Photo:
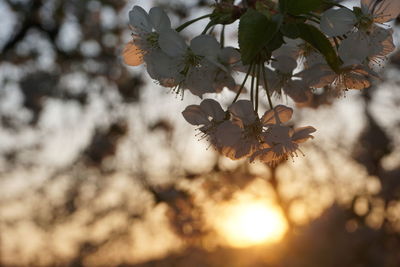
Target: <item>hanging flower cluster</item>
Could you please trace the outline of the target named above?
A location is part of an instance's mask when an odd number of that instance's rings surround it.
[[[385,24],[400,15],[400,0],[361,0],[361,7],[348,8],[332,1],[318,0],[281,0],[277,2],[270,0],[244,0],[235,6],[235,0],[219,0],[215,5],[212,13],[187,22],[174,30],[167,15],[161,8],[155,7],[148,12],[135,5],[128,15],[133,37],[122,53],[126,64],[133,66],[145,64],[148,74],[162,86],[171,88],[175,93],[183,95],[186,90],[201,98],[207,93],[219,93],[226,87],[237,94],[225,111],[218,102],[212,99],[204,99],[200,105],[190,105],[182,113],[185,119],[191,124],[199,127],[200,134],[210,142],[212,146],[222,154],[232,159],[248,158],[252,161],[257,160],[273,165],[298,154],[299,144],[311,138],[315,129],[310,126],[293,129],[285,124],[292,118],[293,110],[285,105],[273,105],[272,96],[288,95],[299,107],[316,105],[317,98],[322,99],[340,96],[345,90],[369,88],[374,79],[380,79],[377,70],[395,48],[393,41],[393,31]],[[203,32],[188,43],[180,34],[183,29],[202,18],[210,20]],[[225,25],[232,23],[239,19],[238,48],[224,46]],[[262,90],[270,108],[260,117],[258,112]],[[239,99],[248,80],[251,84],[247,100]],[[217,25],[221,25],[221,35],[218,41],[211,33]],[[233,77],[238,71],[246,74],[239,86]]]

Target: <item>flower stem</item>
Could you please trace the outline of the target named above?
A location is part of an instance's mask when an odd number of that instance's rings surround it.
[[[205,18],[207,18],[211,16],[211,14],[207,14],[207,15],[202,16],[192,20],[188,21],[175,29],[178,32],[182,31],[184,29],[190,25],[196,22]]]
[[[222,26],[220,37],[220,41],[221,47],[222,49],[225,45],[225,25],[222,25]]]
[[[259,96],[259,92],[260,78],[261,64],[257,64],[257,69],[256,73],[257,73],[256,87],[255,104],[255,110],[257,114],[258,112]]]
[[[249,75],[252,69],[253,65],[254,64],[250,64],[250,65],[247,72],[245,77],[235,97],[232,103],[232,104],[236,102],[243,89]]]
[[[254,85],[256,73],[256,65],[254,65],[252,71],[251,87],[250,95],[250,99],[253,105],[253,108],[255,103],[254,100]]]
[[[268,87],[267,78],[265,68],[263,63],[261,63],[262,71],[263,75],[264,85],[267,95],[270,108],[271,109],[273,109],[273,106],[271,98]]]

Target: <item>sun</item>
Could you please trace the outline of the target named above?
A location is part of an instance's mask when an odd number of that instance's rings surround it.
[[[224,211],[218,224],[218,230],[226,240],[229,245],[242,248],[257,245],[277,242],[282,239],[288,228],[287,223],[282,214],[277,208],[267,202],[258,200],[244,202],[233,203],[224,207]]]

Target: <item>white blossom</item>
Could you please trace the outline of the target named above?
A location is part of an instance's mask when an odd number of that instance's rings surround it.
[[[338,73],[334,72],[328,65],[324,64],[317,64],[310,68],[305,70],[299,74],[307,84],[314,88],[321,88],[325,86],[329,86],[337,88],[341,90],[358,89],[358,90],[367,88],[371,86],[371,79],[379,79],[379,75],[372,70],[367,66],[359,64],[354,64],[346,65],[341,67]]]
[[[167,30],[171,28],[171,24],[169,19],[165,12],[160,7],[153,7],[148,14],[144,9],[139,6],[134,6],[129,13],[129,19],[133,32],[132,36],[133,40],[126,45],[123,51],[124,62],[129,65],[134,66],[138,66],[144,62],[144,56],[159,49],[158,44],[158,33]]]
[[[317,13],[307,14],[313,18],[304,17],[304,22],[320,27],[321,32],[326,35],[337,53],[338,68],[332,69],[329,59],[335,56],[325,52],[318,40],[307,42],[301,39],[290,39],[285,37],[282,45],[273,51],[264,48],[255,58],[264,60],[243,64],[241,61],[244,45],[237,49],[233,47],[223,47],[213,35],[201,34],[187,42],[178,31],[171,28],[171,22],[166,13],[160,8],[151,8],[148,14],[143,8],[135,5],[129,13],[129,21],[132,31],[132,39],[125,47],[122,53],[123,59],[127,65],[136,66],[144,63],[151,78],[160,84],[182,94],[186,90],[201,98],[207,93],[219,93],[225,88],[238,92],[239,87],[232,75],[234,71],[240,71],[252,76],[252,90],[256,80],[256,85],[265,87],[271,109],[266,111],[260,118],[258,113],[259,101],[258,97],[251,96],[251,100],[238,100],[239,94],[226,111],[217,100],[205,99],[198,105],[188,105],[182,113],[187,122],[198,127],[201,138],[206,138],[215,149],[223,155],[235,160],[247,157],[250,161],[259,160],[270,165],[275,165],[286,159],[298,156],[300,144],[310,139],[316,130],[311,126],[296,128],[289,127],[286,123],[292,118],[293,109],[283,105],[278,105],[272,108],[271,95],[286,95],[293,99],[298,107],[317,107],[323,104],[330,103],[332,98],[339,96],[347,89],[362,89],[370,87],[373,79],[380,79],[374,68],[380,66],[395,48],[393,41],[393,31],[386,26],[379,25],[395,19],[400,13],[400,0],[361,0],[361,7],[355,7],[351,10],[344,7],[330,9],[322,12],[319,22]],[[181,29],[198,20],[177,27]]]
[[[182,113],[182,114],[186,121],[193,125],[198,126],[202,126],[198,129],[203,133],[203,138],[208,137],[210,142],[215,145],[218,143],[216,138],[218,128],[223,125],[226,117],[226,112],[222,108],[218,102],[212,99],[205,99],[198,105],[191,105],[187,107]]]
[[[226,124],[225,128],[220,128],[219,130],[217,139],[221,140],[222,145],[219,151],[232,159],[239,159],[251,155],[257,148],[259,144],[259,137],[262,131],[262,127],[258,117],[253,108],[251,101],[245,100],[240,100],[230,106],[229,110],[232,116],[232,121]],[[229,136],[228,141],[236,141],[233,143],[227,143],[225,139],[227,135]],[[228,131],[228,134],[224,133]]]
[[[234,50],[230,49],[221,49],[220,45],[216,39],[210,35],[201,35],[194,38],[188,46],[184,39],[175,31],[171,29],[161,33],[159,39],[159,43],[161,50],[171,58],[176,60],[178,64],[170,63],[178,69],[182,79],[178,86],[178,90],[183,89],[188,89],[192,93],[200,97],[206,93],[211,93],[220,92],[225,85],[224,82],[227,82],[227,86],[231,89],[235,89],[236,84],[230,74],[230,63],[233,59],[238,57]]]
[[[282,91],[290,82],[293,76],[293,70],[297,67],[297,63],[295,59],[289,56],[281,55],[275,58],[272,62],[271,65],[275,70],[268,69],[270,68],[265,68],[266,78],[268,85],[268,89],[271,94],[281,95]],[[265,86],[263,81],[260,83]]]
[[[264,136],[270,127],[275,127],[276,124],[285,123],[290,119],[293,113],[292,109],[282,105],[277,106],[274,110],[268,110],[260,119],[253,109],[251,101],[245,100],[240,100],[230,106],[229,110],[232,116],[232,121],[226,121],[218,128],[216,136],[217,141],[220,146],[219,151],[224,155],[232,159],[239,159],[245,157],[253,157],[254,154],[259,152],[259,150],[265,146]]]
[[[269,111],[263,116],[269,118],[268,128],[262,135],[262,139],[263,143],[257,151],[251,155],[250,160],[253,161],[257,159],[270,165],[275,165],[278,163],[291,157],[297,156],[297,151],[299,148],[299,143],[302,143],[313,137],[310,133],[316,132],[315,128],[310,126],[294,129],[282,124],[291,119],[292,113],[293,112],[290,108],[280,105]]]

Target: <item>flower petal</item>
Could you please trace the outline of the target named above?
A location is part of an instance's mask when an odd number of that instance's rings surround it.
[[[304,47],[304,42],[301,38],[296,39],[292,39],[285,37],[284,38],[284,45],[283,45],[279,48],[273,51],[272,55],[276,58],[277,57],[282,55],[291,57],[295,59],[297,59],[303,51],[304,50],[300,47]]]
[[[168,29],[161,32],[160,31],[158,43],[159,42],[160,47],[163,52],[172,57],[177,57],[182,56],[185,54],[188,47],[185,41],[176,31],[172,29]]]
[[[290,127],[284,125],[276,124],[275,125],[271,125],[265,132],[262,136],[264,142],[272,146],[278,144],[283,144],[287,147],[289,147],[291,142],[292,142],[291,138],[291,134],[292,130]]]
[[[259,159],[261,162],[268,163],[273,161],[275,156],[273,150],[270,148],[267,148],[259,150],[252,154],[250,158],[250,162],[252,162],[256,159]]]
[[[308,93],[312,91],[311,90],[309,86],[302,80],[290,80],[284,87],[283,89],[286,94],[290,97],[297,103],[303,103],[307,101],[308,99]]]
[[[193,125],[204,125],[209,124],[208,116],[203,112],[199,105],[191,105],[186,107],[182,114],[186,121]]]
[[[370,55],[369,59],[370,61],[376,57],[377,58],[383,58],[390,53],[395,49],[395,46],[393,42],[393,31],[390,29],[386,29],[379,27],[376,26],[372,28],[372,29],[369,36],[369,41]]]
[[[272,110],[266,111],[262,118],[261,119],[262,124],[265,125],[281,123],[285,123],[291,119],[293,113],[293,109],[283,105],[278,105]],[[277,122],[276,118],[279,118],[280,122]]]
[[[234,92],[237,92],[240,86],[236,84],[236,83],[232,76],[229,74],[223,71],[219,71],[216,76],[214,80],[213,85],[215,92],[220,93],[225,87]]]
[[[330,37],[339,36],[345,34],[354,28],[357,18],[351,10],[347,8],[341,8],[339,9],[330,9],[324,12],[321,17],[320,27],[323,32]]]
[[[362,11],[366,14],[372,14],[374,22],[379,23],[385,23],[395,19],[400,15],[400,1],[396,0],[362,0],[361,3]]]
[[[277,57],[276,56],[276,61],[273,61],[271,65],[274,68],[278,71],[282,73],[289,74],[291,74],[296,67],[297,67],[297,63],[295,59],[289,56],[281,55]]]
[[[216,58],[220,50],[220,46],[217,40],[213,36],[209,35],[202,35],[198,36],[191,40],[190,47],[195,54],[198,55],[207,57]]]
[[[222,147],[226,146],[230,146],[231,147],[235,145],[240,140],[242,132],[241,128],[235,124],[230,121],[225,121],[218,125],[215,135],[215,137],[217,142],[217,146],[222,146]]]
[[[224,111],[218,102],[212,99],[206,99],[201,102],[200,106],[205,114],[209,115],[211,117],[216,121],[223,121],[225,117],[225,113]]]
[[[147,32],[151,32],[152,30],[152,25],[149,16],[145,10],[142,7],[138,6],[134,6],[130,12],[129,13],[129,18],[130,24],[135,30]]]
[[[215,72],[212,68],[200,67],[191,67],[186,75],[184,84],[185,88],[189,89],[191,93],[201,98],[202,98],[203,94],[208,93],[215,93],[215,90],[213,85],[213,81],[215,76]]]
[[[363,63],[368,56],[370,51],[369,44],[368,36],[363,32],[359,31],[354,33],[349,34],[347,38],[340,43],[338,51],[340,57],[344,62],[345,66],[348,62],[352,61],[354,62],[355,60],[360,63]]]
[[[162,8],[158,7],[154,7],[150,9],[149,13],[150,21],[152,22],[153,26],[157,32],[161,32],[165,30],[171,29],[171,23],[169,18]]]
[[[314,137],[310,134],[316,131],[315,127],[307,126],[305,127],[297,128],[294,130],[294,134],[292,136],[292,141],[298,144],[306,141],[310,138],[312,138]]]
[[[316,64],[309,68],[304,70],[297,75],[302,78],[310,87],[317,88],[321,88],[332,83],[337,77],[337,74],[326,64]]]
[[[232,47],[226,47],[222,49],[218,57],[221,62],[225,64],[231,64],[239,62],[241,57],[240,53],[234,48]]]
[[[160,50],[156,50],[145,55],[144,59],[146,63],[147,70],[151,78],[155,79],[155,80],[159,81],[160,85],[167,87],[173,87],[178,85],[183,78],[179,72],[177,59],[170,57],[164,53]]]
[[[137,46],[132,42],[130,42],[125,45],[125,46],[122,53],[124,63],[131,66],[138,66],[142,64],[143,62],[143,51]]]
[[[233,104],[229,107],[229,111],[233,114],[232,115],[240,119],[245,125],[249,125],[253,123],[256,120],[257,116],[255,115],[255,111],[254,111],[252,102],[248,100],[239,100]]]

